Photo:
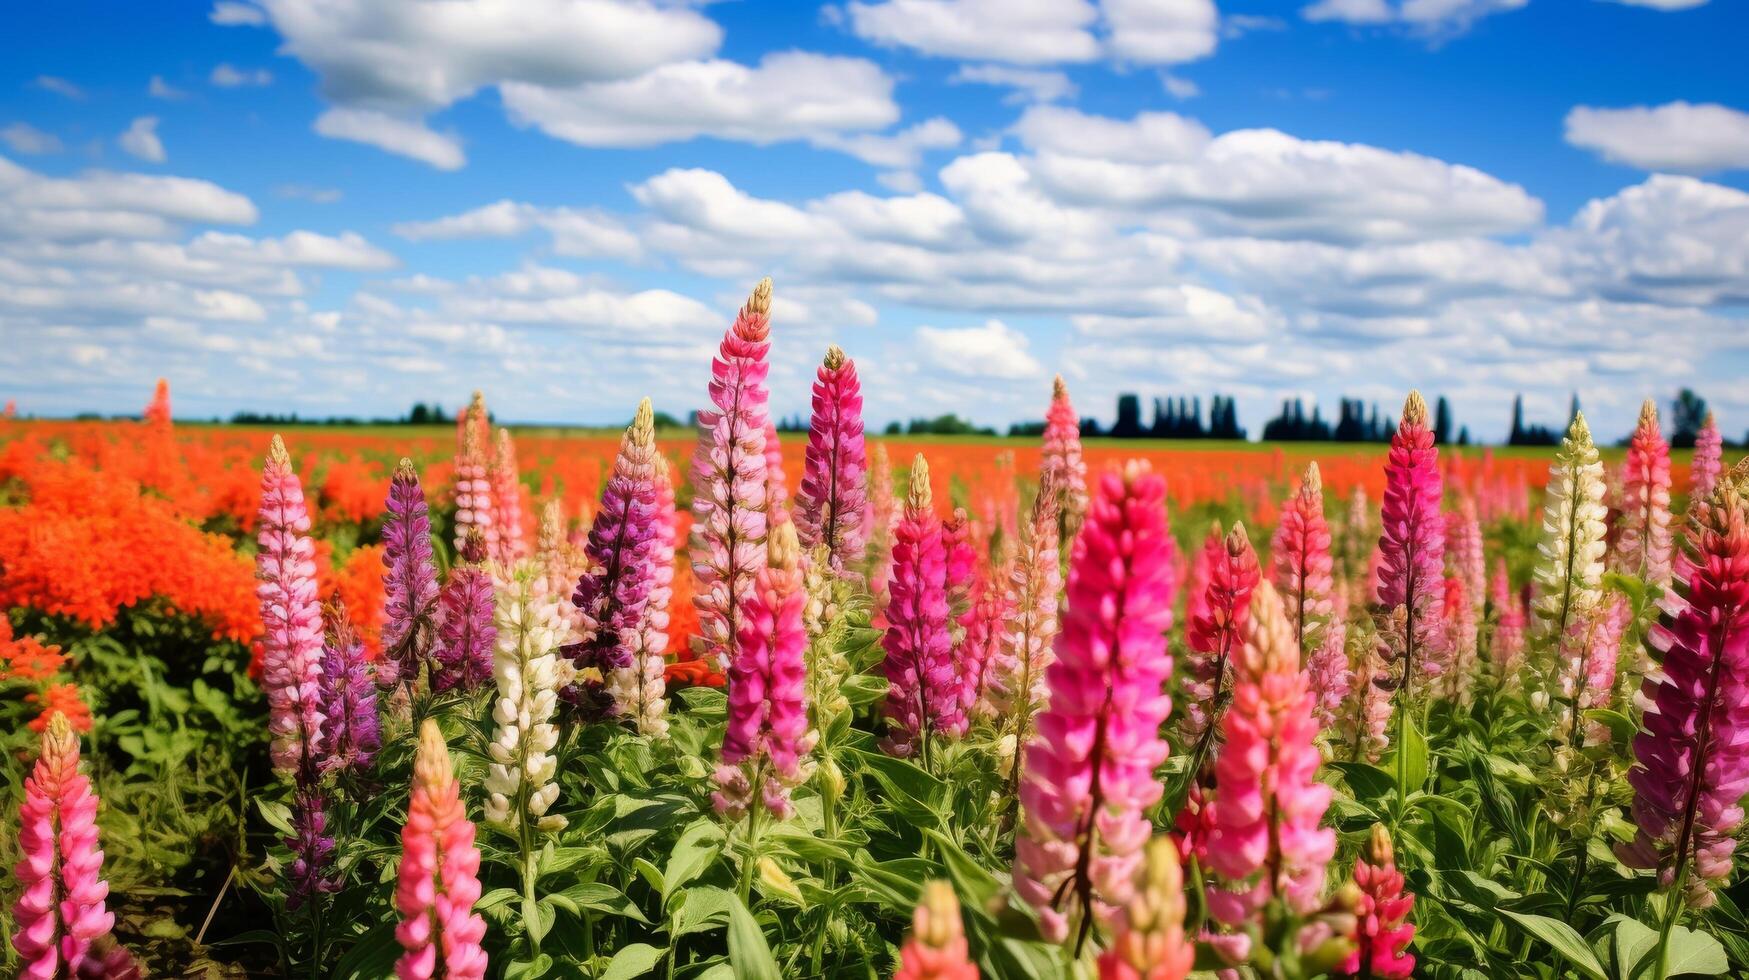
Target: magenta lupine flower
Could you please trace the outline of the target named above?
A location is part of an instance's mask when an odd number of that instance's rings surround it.
[[[759,283],[724,337],[713,363],[709,394],[712,408],[699,411],[700,441],[693,460],[694,518],[690,554],[695,572],[700,635],[694,639],[696,651],[725,670],[730,666],[740,624],[740,607],[751,594],[758,570],[764,566],[767,531],[765,430],[768,419],[767,361],[772,283],[768,278]]]
[[[433,719],[426,719],[420,729],[394,902],[401,916],[395,936],[405,951],[396,964],[396,975],[403,980],[426,980],[440,975],[451,980],[477,980],[484,977],[488,963],[481,942],[486,928],[483,918],[471,911],[481,895],[478,871],[480,860],[473,823],[469,821],[442,733]]]
[[[439,591],[430,536],[429,509],[420,485],[418,473],[410,459],[402,458],[391,480],[382,527],[386,621],[381,631],[383,656],[378,671],[378,681],[386,687],[416,676],[421,665],[429,660],[436,636],[436,616]]]
[[[978,554],[972,543],[973,531],[969,516],[963,508],[957,508],[942,525],[942,540],[946,566],[946,592],[949,609],[949,631],[956,649],[964,640],[964,617],[970,611],[972,592],[978,569]]]
[[[794,520],[804,553],[825,545],[833,569],[841,571],[863,558],[869,532],[868,517],[867,462],[862,414],[863,398],[854,362],[835,345],[829,347],[812,388],[812,411],[802,479],[796,496]]]
[[[440,597],[440,625],[433,655],[432,688],[440,692],[456,689],[475,691],[491,680],[496,629],[493,618],[495,598],[492,579],[486,568],[487,551],[483,535],[475,528],[463,543],[459,556],[461,560],[451,571]]]
[[[1060,526],[1060,539],[1065,542],[1072,540],[1084,517],[1088,501],[1086,466],[1082,456],[1079,420],[1071,403],[1064,380],[1058,375],[1054,380],[1051,404],[1047,410],[1041,448],[1041,484],[1048,482],[1059,495],[1057,502]]]
[[[1511,676],[1515,667],[1525,648],[1526,615],[1516,593],[1511,589],[1505,561],[1503,557],[1498,561],[1491,589],[1495,620],[1490,656],[1496,671],[1502,679]]]
[[[314,543],[308,533],[311,523],[301,486],[280,436],[275,435],[263,471],[258,530],[257,589],[263,625],[262,685],[268,704],[273,766],[281,775],[290,775],[311,762],[318,747],[322,718],[319,692],[322,650],[322,618],[317,593]]]
[[[1320,825],[1333,791],[1315,777],[1321,760],[1312,693],[1280,601],[1271,585],[1262,582],[1253,594],[1244,647],[1235,660],[1235,695],[1221,723],[1226,742],[1216,761],[1215,827],[1208,846],[1210,868],[1224,880],[1209,892],[1209,910],[1216,919],[1232,926],[1244,925],[1268,900],[1280,897],[1294,913],[1305,914],[1318,904],[1326,866],[1335,853],[1335,833]]]
[[[1353,882],[1361,894],[1355,913],[1354,951],[1339,971],[1344,976],[1368,976],[1382,980],[1398,980],[1412,976],[1416,958],[1407,952],[1416,927],[1407,921],[1414,902],[1414,894],[1405,892],[1403,875],[1396,869],[1391,841],[1383,825],[1374,824],[1367,854],[1356,862]]]
[[[1310,685],[1315,697],[1314,710],[1320,728],[1326,731],[1334,731],[1356,682],[1355,672],[1349,660],[1346,647],[1347,632],[1345,623],[1340,620],[1332,620],[1319,634],[1317,645],[1306,658],[1306,668]]]
[[[1701,429],[1697,434],[1691,463],[1689,497],[1692,507],[1694,502],[1704,502],[1710,499],[1722,473],[1722,437],[1713,414],[1709,412]]]
[[[508,430],[498,429],[488,476],[491,489],[492,526],[497,532],[496,549],[492,556],[498,567],[508,569],[528,554],[523,525],[522,487],[514,442]]]
[[[1432,431],[1428,428],[1427,407],[1420,393],[1412,390],[1406,402],[1400,426],[1393,437],[1386,465],[1386,491],[1381,505],[1380,566],[1378,573],[1378,595],[1386,615],[1381,632],[1399,669],[1399,699],[1404,703],[1414,696],[1415,669],[1429,663],[1429,655],[1441,634],[1439,622],[1444,583],[1444,518],[1441,512],[1442,481]]]
[[[1469,597],[1464,579],[1456,575],[1445,578],[1441,617],[1442,631],[1440,642],[1430,650],[1429,661],[1438,660],[1444,681],[1445,696],[1455,701],[1463,701],[1467,698],[1478,648],[1479,626],[1475,606]]]
[[[1640,694],[1643,727],[1633,742],[1636,761],[1627,778],[1636,792],[1632,812],[1639,832],[1632,844],[1617,850],[1629,866],[1659,868],[1661,886],[1683,886],[1691,907],[1704,908],[1713,903],[1712,889],[1724,883],[1732,870],[1735,836],[1744,819],[1740,802],[1749,788],[1749,529],[1745,525],[1745,507],[1731,487],[1716,495],[1695,529],[1696,544],[1689,580],[1666,598],[1664,620],[1648,632],[1648,644],[1661,655],[1659,670],[1646,674]]]
[[[1487,581],[1483,534],[1474,498],[1464,497],[1456,513],[1447,517],[1446,536],[1446,557],[1451,573],[1461,580],[1465,595],[1470,601],[1474,610],[1479,614],[1486,598]]]
[[[477,529],[486,547],[488,559],[498,554],[499,529],[494,524],[495,514],[488,461],[482,431],[485,426],[482,406],[479,425],[468,420],[474,416],[471,409],[467,419],[461,419],[461,444],[455,459],[454,474],[456,514],[454,520],[454,549],[459,554],[470,531]]]
[[[321,681],[321,703],[322,707],[321,750],[317,768],[323,774],[363,774],[369,770],[381,745],[381,731],[377,708],[376,685],[371,675],[363,645],[349,627],[342,623],[333,633],[324,651]]]
[[[1300,648],[1309,654],[1318,644],[1318,632],[1333,613],[1331,536],[1324,512],[1321,478],[1317,463],[1309,464],[1299,487],[1283,508],[1271,546],[1276,586],[1285,604],[1290,625]]]
[[[301,780],[294,793],[291,810],[292,835],[284,840],[294,856],[288,871],[287,908],[295,910],[319,895],[337,892],[342,883],[332,864],[337,842],[328,828],[327,797],[314,782]]]
[[[592,564],[577,586],[573,601],[581,614],[581,640],[563,650],[583,676],[592,669],[604,682],[634,666],[634,648],[655,578],[655,556],[660,520],[657,501],[658,457],[654,439],[653,409],[649,398],[641,400],[632,423],[625,432],[590,533],[586,550]],[[633,688],[622,674],[614,699],[605,702],[608,690],[588,683],[566,692],[567,699],[582,706],[587,716],[598,717],[604,710],[616,716],[632,714],[636,708]]]
[[[806,633],[803,617],[806,602],[798,542],[792,525],[786,521],[776,526],[769,541],[768,566],[757,577],[755,590],[746,606],[736,657],[728,674],[728,717],[713,803],[718,811],[739,820],[757,797],[764,811],[782,820],[794,814],[789,792],[807,777],[806,759],[817,736],[809,729],[806,696]]]
[[[789,499],[786,475],[784,471],[780,436],[774,419],[767,415],[764,434],[764,455],[765,459],[767,527],[788,518]]]
[[[1234,655],[1240,647],[1250,599],[1261,578],[1259,563],[1242,524],[1237,524],[1223,537],[1217,524],[1204,543],[1202,561],[1206,576],[1202,597],[1193,609],[1186,628],[1187,661],[1181,734],[1190,741],[1207,734],[1231,697],[1229,679]]]
[[[885,650],[883,669],[890,683],[885,705],[887,732],[881,743],[882,749],[901,758],[919,755],[928,765],[930,736],[958,737],[967,727],[953,665],[947,592],[947,556],[941,523],[934,512],[927,463],[919,453],[914,460],[904,514],[894,530],[892,577],[883,646]]]
[[[1672,575],[1672,542],[1670,500],[1671,477],[1668,447],[1659,430],[1656,407],[1650,399],[1644,403],[1623,464],[1622,477],[1622,500],[1615,568],[1638,576],[1648,583],[1667,589]]]
[[[1051,704],[1037,719],[1037,734],[1027,747],[1025,778],[1021,790],[1025,827],[1017,842],[1013,879],[1016,892],[1039,913],[1045,936],[1062,942],[1076,919],[1083,939],[1096,917],[1108,924],[1134,897],[1136,871],[1152,829],[1146,812],[1163,794],[1153,770],[1168,757],[1168,746],[1159,733],[1172,704],[1164,689],[1173,665],[1166,638],[1172,619],[1173,566],[1166,515],[1164,479],[1133,462],[1121,473],[1104,473],[1075,546],[1068,587],[1068,607],[1054,662],[1047,670]]]
[[[20,977],[32,980],[51,980],[92,967],[92,942],[110,933],[114,919],[106,909],[108,886],[101,876],[103,853],[99,848],[96,821],[98,800],[87,777],[79,771],[79,742],[65,715],[55,712],[42,735],[40,755],[24,783],[17,840],[20,859],[13,872],[21,892],[13,907],[15,931],[11,942],[22,958]]]

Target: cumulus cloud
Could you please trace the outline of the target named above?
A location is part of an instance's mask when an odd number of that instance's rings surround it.
[[[1009,88],[1013,90],[1005,101],[1010,103],[1039,102],[1051,102],[1073,97],[1078,89],[1065,73],[1055,70],[1031,69],[989,64],[961,65],[948,80],[950,84],[982,84]]]
[[[1595,151],[1608,160],[1643,169],[1697,174],[1749,168],[1749,114],[1716,103],[1694,104],[1678,101],[1654,107],[1600,108],[1577,106],[1565,118],[1565,139],[1569,144]]]
[[[15,238],[72,239],[91,237],[161,237],[173,231],[175,222],[248,225],[258,218],[254,204],[247,198],[204,180],[92,170],[73,178],[48,178],[0,158],[0,240]]]
[[[265,26],[267,19],[265,12],[252,4],[227,0],[219,0],[209,14],[209,20],[216,25],[225,26]]]
[[[61,77],[48,75],[37,75],[31,83],[32,87],[58,95],[76,101],[84,101],[87,97],[83,89],[73,82]]]
[[[157,134],[158,118],[153,116],[135,118],[127,129],[117,139],[118,145],[127,153],[139,159],[153,163],[162,163],[166,161],[167,155],[161,139]]]
[[[1482,18],[1523,8],[1529,0],[1317,0],[1301,9],[1301,14],[1306,20],[1316,22],[1334,22],[1362,26],[1399,25],[1415,33],[1438,37],[1462,33]]]
[[[41,155],[61,152],[64,148],[60,139],[56,136],[23,122],[15,122],[0,129],[0,138],[12,152],[25,155]]]
[[[241,69],[226,63],[219,63],[212,71],[208,79],[212,85],[223,88],[258,87],[270,85],[274,77],[268,69]]]
[[[539,228],[551,234],[554,253],[575,257],[613,257],[628,259],[636,257],[642,251],[639,239],[612,216],[595,209],[546,208],[507,200],[502,200],[464,213],[428,221],[406,222],[395,225],[392,231],[405,238],[416,241],[519,237]]]
[[[457,170],[465,164],[465,154],[455,133],[436,133],[419,120],[365,109],[334,108],[321,113],[314,125],[315,131],[324,136],[361,143],[424,162],[440,170]]]
[[[1749,193],[1683,176],[1655,175],[1640,184],[1584,205],[1569,227],[1546,236],[1549,244],[1558,247],[1572,274],[1589,280],[1597,291],[1612,298],[1695,305],[1711,305],[1749,300]]]
[[[161,75],[153,75],[150,79],[147,91],[150,97],[166,101],[179,101],[187,98],[188,93],[170,84]]]
[[[992,319],[979,327],[950,329],[925,326],[917,328],[915,335],[918,352],[927,364],[939,370],[962,377],[1012,380],[1041,376],[1044,369],[1028,351],[1030,342],[1026,335],[998,320]]]
[[[1175,64],[1206,57],[1217,45],[1218,17],[1213,0],[1103,0],[1097,6],[1089,0],[883,0],[851,3],[845,8],[852,31],[863,39],[885,46],[908,48],[927,55],[1020,65],[1039,65],[1092,62],[1103,57],[1135,64]]]
[[[1109,32],[1107,46],[1112,56],[1122,61],[1143,64],[1177,64],[1196,60],[1212,54],[1217,44],[1218,15],[1213,0],[1102,0],[1101,17]]]

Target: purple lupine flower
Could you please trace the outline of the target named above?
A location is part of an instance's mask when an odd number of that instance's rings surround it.
[[[322,635],[310,517],[301,486],[281,437],[275,434],[263,472],[257,559],[258,595],[263,626],[262,686],[268,703],[273,767],[282,775],[293,775],[308,767],[319,742],[321,718],[319,699]]]
[[[339,890],[341,882],[332,865],[336,842],[327,825],[327,799],[314,786],[302,786],[295,792],[292,810],[293,835],[284,841],[292,850],[293,860],[289,870],[288,907],[294,910],[319,894],[333,893]]]
[[[443,692],[458,688],[472,692],[492,679],[493,650],[496,639],[493,584],[485,564],[488,558],[486,541],[482,533],[474,528],[464,540],[459,563],[452,570],[439,599],[441,622],[434,651],[435,664],[431,681],[434,691]]]
[[[345,618],[344,610],[336,601],[331,618],[333,624],[322,661],[321,700],[322,706],[321,753],[316,766],[322,774],[361,774],[369,769],[381,745],[381,731],[377,708],[376,686],[371,676],[363,645]]]
[[[833,569],[840,570],[863,558],[868,536],[867,462],[862,413],[863,399],[854,363],[836,344],[829,347],[813,385],[809,439],[804,458],[804,472],[796,497],[794,521],[804,551],[824,545]]]
[[[387,620],[382,630],[383,658],[378,671],[378,681],[387,687],[416,676],[420,665],[429,659],[436,637],[436,615],[439,590],[430,536],[429,508],[420,485],[418,473],[410,459],[402,458],[391,481],[383,521],[385,608]]]
[[[633,421],[624,434],[612,473],[603,489],[602,504],[595,517],[586,549],[591,562],[589,571],[579,580],[572,601],[580,611],[582,639],[561,651],[576,664],[579,680],[564,696],[590,718],[636,712],[635,686],[624,672],[633,666],[636,635],[655,582],[654,565],[658,546],[657,457],[652,404],[647,397],[640,402]],[[617,675],[622,683],[616,685],[607,683]]]

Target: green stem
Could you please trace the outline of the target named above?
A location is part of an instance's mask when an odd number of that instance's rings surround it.
[[[536,923],[526,921],[526,915],[535,910],[536,898],[536,881],[535,856],[529,823],[525,806],[523,812],[519,816],[519,834],[521,853],[521,872],[525,919],[524,928],[529,942],[531,957],[538,956],[540,949],[540,939],[535,928]]]
[[[747,810],[747,838],[748,852],[742,864],[738,890],[738,895],[743,905],[749,905],[752,883],[757,857],[758,825],[762,804],[757,798]],[[754,786],[760,785],[755,781]]]
[[[1674,886],[1669,893],[1671,906],[1661,925],[1655,959],[1655,971],[1652,980],[1665,980],[1668,974],[1669,944],[1670,936],[1680,917],[1684,905],[1683,892],[1687,875],[1685,866],[1679,870]]]

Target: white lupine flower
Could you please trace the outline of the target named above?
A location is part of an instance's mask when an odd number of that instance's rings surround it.
[[[562,616],[542,586],[536,564],[526,560],[517,565],[497,595],[495,620],[498,636],[494,656],[494,677],[498,688],[492,711],[496,727],[488,752],[490,759],[485,784],[488,795],[484,810],[487,821],[506,830],[517,830],[526,814],[538,831],[555,832],[566,826],[563,816],[545,815],[558,796],[556,777],[558,730],[552,721],[557,708],[558,647],[567,637]]]
[[[1533,607],[1544,622],[1546,635],[1557,641],[1581,614],[1596,607],[1601,599],[1601,587],[1606,549],[1606,486],[1603,466],[1582,413],[1577,412],[1553,464],[1546,492],[1542,536],[1534,578],[1539,590]]]

